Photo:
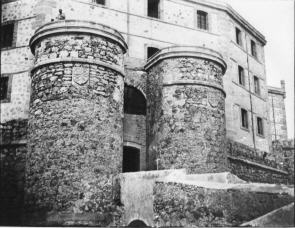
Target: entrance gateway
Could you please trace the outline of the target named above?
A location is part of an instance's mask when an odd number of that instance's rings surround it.
[[[140,150],[134,147],[126,146],[124,146],[123,149],[123,172],[135,172],[140,170]]]

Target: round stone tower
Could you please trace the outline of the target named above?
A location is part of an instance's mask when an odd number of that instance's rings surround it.
[[[118,198],[116,175],[121,172],[122,166],[123,131],[122,129],[123,105],[124,69],[123,56],[127,48],[123,38],[116,30],[103,25],[85,21],[66,20],[49,23],[39,28],[30,40],[30,46],[35,58],[35,62],[32,72],[32,91],[30,109],[28,151],[26,169],[26,183],[25,210],[26,224],[33,225],[86,225],[105,226],[116,223],[116,219],[120,216],[116,202]]]
[[[227,170],[225,148],[226,135],[225,124],[225,93],[223,89],[223,76],[226,70],[226,64],[223,60],[220,54],[210,49],[200,47],[178,46],[163,49],[150,59],[144,68],[148,71],[147,92],[147,141],[149,157],[149,163],[154,165],[150,169],[158,169],[187,168],[188,173],[198,173],[221,172]]]

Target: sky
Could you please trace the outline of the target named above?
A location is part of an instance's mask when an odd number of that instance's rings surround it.
[[[286,96],[285,103],[286,107],[287,123],[288,138],[294,138],[294,1],[292,0],[218,0],[227,3],[253,26],[266,37],[267,43],[265,47],[264,46],[265,58],[267,83],[269,86],[280,87],[280,80],[285,80],[286,86]]]

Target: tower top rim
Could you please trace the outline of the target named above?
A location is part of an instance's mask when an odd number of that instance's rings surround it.
[[[58,21],[50,22],[43,25],[36,30],[34,34],[31,38],[29,44],[32,52],[34,55],[35,47],[36,43],[41,39],[45,37],[58,35],[63,34],[87,34],[105,37],[119,43],[119,44],[125,54],[128,48],[123,36],[122,36],[120,32],[106,25],[98,23],[92,21],[76,20],[60,20]]]
[[[149,69],[161,60],[166,59],[180,57],[184,57],[199,58],[206,59],[210,61],[213,61],[219,64],[222,68],[223,74],[226,72],[227,66],[226,62],[224,60],[222,55],[214,50],[205,47],[197,46],[171,46],[162,49],[157,52],[152,56],[148,59],[146,65],[144,66],[145,70]]]

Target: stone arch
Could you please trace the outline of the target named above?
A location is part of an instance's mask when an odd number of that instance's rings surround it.
[[[148,227],[148,226],[144,221],[139,219],[134,219],[136,220],[132,220],[128,225],[128,227]]]
[[[125,84],[129,86],[131,86],[139,90],[143,95],[146,99],[146,81],[145,81],[147,73],[144,71],[135,71],[127,70],[125,80]]]

